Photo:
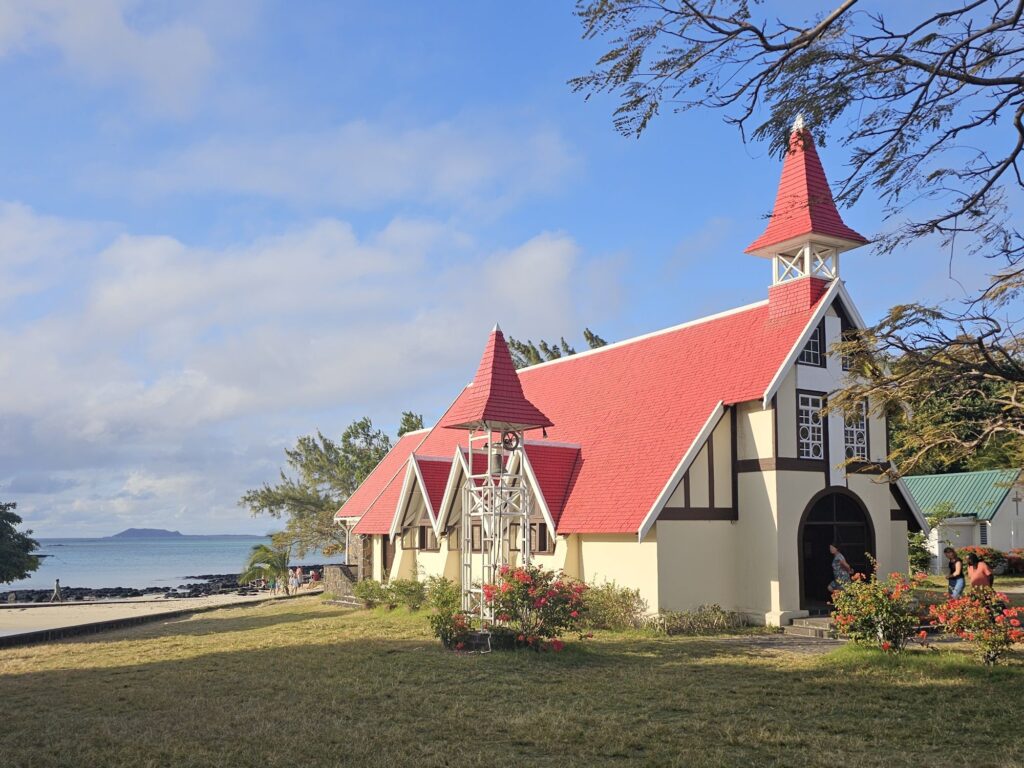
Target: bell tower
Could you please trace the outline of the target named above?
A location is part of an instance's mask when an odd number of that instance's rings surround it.
[[[765,231],[744,252],[772,260],[772,286],[806,278],[814,278],[826,282],[839,278],[839,254],[866,244],[869,240],[845,225],[837,209],[810,132],[805,128],[802,115],[798,115],[792,127],[774,207]]]

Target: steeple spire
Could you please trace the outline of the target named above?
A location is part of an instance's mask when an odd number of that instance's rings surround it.
[[[523,431],[537,428],[553,426],[552,422],[525,397],[510,353],[502,332],[496,324],[490,335],[473,382],[469,388],[448,413],[441,426],[448,428],[473,430],[482,429]]]
[[[773,211],[765,231],[744,252],[773,259],[774,266],[773,283],[806,276],[816,276],[827,280],[838,277],[838,253],[858,247],[868,242],[866,238],[845,225],[837,209],[810,132],[805,126],[802,114],[794,120]]]

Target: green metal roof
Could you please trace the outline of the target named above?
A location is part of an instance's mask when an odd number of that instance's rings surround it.
[[[949,502],[958,516],[971,516],[981,520],[991,520],[1011,489],[1020,472],[1019,468],[933,475],[905,476],[903,480],[923,513],[927,516],[932,514],[936,506]]]

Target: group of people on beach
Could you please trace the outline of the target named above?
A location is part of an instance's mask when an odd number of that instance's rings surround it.
[[[282,593],[286,595],[295,594],[306,585],[311,589],[317,588],[321,579],[321,572],[314,568],[310,570],[307,582],[307,576],[301,566],[288,569],[287,579],[274,579],[270,581],[269,587],[273,595]]]

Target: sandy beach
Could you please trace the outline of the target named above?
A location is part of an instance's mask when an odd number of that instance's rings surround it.
[[[286,599],[284,595],[272,596],[268,592],[255,595],[242,596],[235,594],[176,599],[172,600],[147,598],[89,603],[61,604],[35,604],[0,607],[0,637],[92,624],[102,622],[179,613],[186,611],[199,611],[221,607],[263,602],[276,599]],[[322,590],[309,591],[303,590],[300,595],[317,594]]]

